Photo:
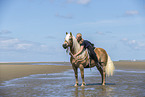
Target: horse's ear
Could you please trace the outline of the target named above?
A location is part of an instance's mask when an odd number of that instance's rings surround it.
[[[72,36],[72,32],[70,32],[71,37]]]
[[[66,36],[68,33],[69,32],[66,32]]]

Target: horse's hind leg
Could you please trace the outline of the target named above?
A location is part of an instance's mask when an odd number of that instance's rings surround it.
[[[103,69],[100,67],[96,66],[100,73],[102,78],[102,84],[103,82]]]
[[[103,63],[103,72],[102,81],[102,85],[105,85],[106,76],[105,67],[106,67]]]

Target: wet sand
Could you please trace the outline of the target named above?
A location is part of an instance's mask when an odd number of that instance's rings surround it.
[[[25,63],[10,63],[13,65],[11,65],[7,63],[0,64],[0,84],[3,80],[4,81],[12,79],[26,76],[36,74],[42,74],[53,73],[57,73],[65,71],[69,69],[73,69],[72,68],[70,63],[58,62],[54,62],[52,63],[59,64],[65,64],[65,66],[51,65],[22,65]],[[115,66],[116,69],[121,69],[136,70],[145,70],[145,62],[120,62],[116,61],[114,62],[113,62]]]
[[[80,87],[81,83],[80,72],[79,75],[79,85],[78,87],[74,87],[75,80],[74,75],[72,68],[70,64],[67,65],[69,66],[48,66],[50,65],[45,66],[31,65],[33,66],[25,65],[21,66],[17,65],[9,65],[5,66],[1,65],[0,67],[0,71],[2,74],[0,75],[1,81],[4,81],[1,86],[0,89],[0,96],[5,97],[13,97],[17,96],[26,97],[31,97],[35,96],[44,97],[144,97],[145,95],[145,62],[114,62],[116,70],[115,69],[114,76],[106,78],[106,86],[102,86],[101,83],[101,78],[99,73],[97,69],[95,68],[89,69],[85,69],[85,78],[86,86],[84,87]],[[17,78],[18,79],[13,79],[13,78]],[[14,72],[16,73],[11,73]],[[5,80],[9,79],[6,81]]]
[[[65,71],[72,68],[71,67],[68,63],[68,66],[64,66],[50,65],[22,65],[22,63],[19,64],[15,65],[4,64],[0,64],[0,83],[4,81],[16,78],[18,78],[31,75],[36,74],[44,74],[53,73],[57,73]],[[13,64],[15,64],[14,62]]]
[[[145,62],[122,62],[116,61],[114,62],[113,62],[115,66],[116,69],[121,69],[134,70],[145,70]]]

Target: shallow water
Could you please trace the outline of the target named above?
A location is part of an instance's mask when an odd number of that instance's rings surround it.
[[[62,73],[44,74],[38,74],[25,77],[21,78],[13,79],[14,80],[5,81],[0,87],[0,96],[5,97],[53,97],[94,97],[98,96],[105,97],[141,97],[145,96],[145,71],[135,71],[117,70],[115,71],[115,75],[112,77],[107,77],[106,80],[106,86],[102,86],[101,83],[101,78],[99,73],[97,69],[96,71],[96,68],[92,68],[90,72],[90,69],[85,69],[85,76],[86,86],[84,87],[80,87],[81,83],[80,72],[79,75],[79,83],[80,83],[78,87],[74,87],[75,80],[73,70],[70,70]]]

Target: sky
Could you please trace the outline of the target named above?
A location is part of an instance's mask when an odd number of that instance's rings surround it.
[[[0,62],[32,62],[65,61],[69,61],[70,57],[63,48],[62,45],[67,32],[72,32],[75,37],[78,32],[82,34],[84,39],[88,40],[95,44],[95,46],[105,49],[113,61],[124,60],[145,60],[145,0],[0,0]]]

